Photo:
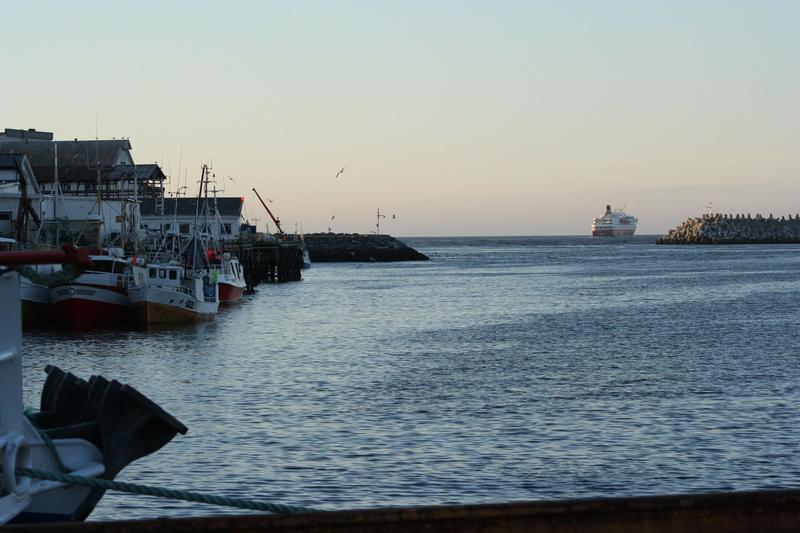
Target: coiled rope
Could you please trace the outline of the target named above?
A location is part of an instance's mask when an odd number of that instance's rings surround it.
[[[45,480],[54,481],[71,485],[79,485],[94,488],[152,496],[205,504],[232,507],[281,514],[314,512],[314,509],[296,506],[245,499],[233,498],[189,491],[170,489],[145,485],[94,478],[30,468],[18,467],[16,471],[16,475]]]

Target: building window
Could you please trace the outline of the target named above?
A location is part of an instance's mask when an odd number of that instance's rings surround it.
[[[0,212],[0,221],[11,221],[12,219],[12,213],[10,212]]]
[[[180,224],[180,233],[183,234],[188,234],[190,225],[187,223],[183,224]]]
[[[230,223],[225,223],[224,226],[224,230],[226,234],[232,234],[232,228]]]

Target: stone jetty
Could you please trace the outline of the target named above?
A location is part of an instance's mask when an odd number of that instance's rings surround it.
[[[371,235],[331,233],[318,233],[314,234],[305,234],[304,240],[312,262],[383,262],[428,260],[428,257],[389,235]]]
[[[727,214],[706,214],[699,217],[690,218],[658,239],[657,244],[754,244],[777,243],[800,243],[800,215],[776,218],[771,213],[767,218],[758,213],[754,216],[739,214],[735,215]]]

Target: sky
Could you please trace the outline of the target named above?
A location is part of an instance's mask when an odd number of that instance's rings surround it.
[[[377,208],[387,214],[380,231],[399,236],[588,234],[592,218],[601,215],[605,205],[620,206],[639,218],[638,234],[659,234],[704,211],[782,215],[800,212],[800,60],[797,55],[800,1],[469,1],[170,1],[70,2],[33,0],[3,3],[4,24],[0,84],[0,128],[32,128],[54,132],[57,139],[130,138],[136,163],[158,162],[171,177],[170,190],[186,183],[194,192],[203,162],[210,165],[225,196],[245,196],[246,216],[263,230],[267,217],[251,190],[255,186],[290,230],[368,233],[375,230]]]

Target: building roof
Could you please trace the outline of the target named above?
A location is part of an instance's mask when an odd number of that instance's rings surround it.
[[[19,154],[6,154],[0,153],[0,169],[15,169],[26,156]]]
[[[53,132],[38,131],[33,128],[25,129],[5,128],[3,133],[0,133],[0,138],[15,139],[21,140],[26,139],[44,141],[53,141]]]
[[[10,141],[0,138],[0,153],[13,154],[25,154],[40,181],[52,181],[54,172],[55,148],[57,144],[58,154],[59,179],[66,181],[74,180],[81,181],[95,177],[98,162],[101,169],[101,177],[118,162],[120,151],[128,153],[132,148],[130,142],[126,139],[115,140],[63,141]]]
[[[137,181],[156,180],[164,180],[166,176],[157,164],[143,164],[141,165],[118,165],[112,168],[104,178],[112,181],[125,180],[131,180],[135,178]]]
[[[181,217],[194,216],[196,212],[196,205],[197,199],[194,197],[182,197],[178,198],[165,198],[164,203],[165,217],[173,216],[176,212],[176,199],[177,201],[177,216]],[[239,197],[217,197],[216,202],[217,209],[221,217],[234,217],[239,218],[241,214],[243,202],[243,198]],[[145,198],[141,200],[140,213],[142,217],[152,217],[159,216],[156,210],[156,198]],[[214,198],[208,200],[210,206],[214,205]]]

